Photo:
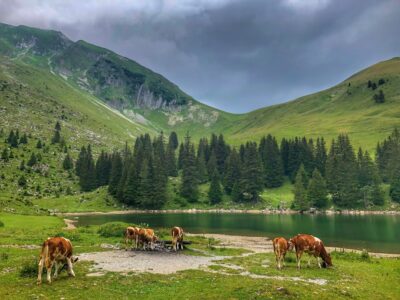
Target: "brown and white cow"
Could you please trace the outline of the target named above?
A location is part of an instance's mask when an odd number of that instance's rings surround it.
[[[289,240],[289,248],[291,251],[294,247],[296,252],[297,266],[299,270],[301,267],[301,259],[303,252],[309,253],[310,257],[308,261],[308,266],[310,266],[311,256],[317,257],[317,262],[319,267],[321,268],[321,264],[320,259],[321,258],[323,262],[322,265],[324,268],[332,266],[332,263],[330,255],[327,252],[322,241],[318,238],[311,235],[305,234],[299,234]]]
[[[182,228],[175,226],[177,227],[173,227],[171,231],[172,239],[172,249],[175,251],[182,249],[183,251],[183,239],[184,233]]]
[[[152,251],[154,248],[154,244],[158,239],[156,235],[155,236],[154,231],[153,229],[145,228],[140,228],[139,233],[139,243],[140,241],[143,245],[143,250],[146,250],[146,248],[150,248]]]
[[[39,259],[38,276],[37,281],[40,285],[42,281],[42,274],[44,265],[47,270],[47,281],[51,284],[51,273],[53,265],[55,266],[55,270],[53,278],[57,278],[59,268],[67,264],[68,275],[75,277],[72,265],[79,259],[73,257],[73,250],[71,242],[67,239],[62,237],[52,237],[54,238],[49,238],[43,243]]]
[[[278,237],[273,240],[273,247],[276,258],[277,268],[280,269],[284,266],[284,262],[285,256],[287,252],[289,249],[289,244],[287,240],[285,238],[281,237]]]
[[[127,227],[125,233],[125,250],[129,249],[128,248],[128,242],[131,241],[132,247],[134,242],[135,244],[134,248],[136,249],[138,248],[139,240],[139,236],[140,228],[136,227]]]

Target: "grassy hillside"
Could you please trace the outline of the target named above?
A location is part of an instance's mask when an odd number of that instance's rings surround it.
[[[239,116],[237,121],[229,130],[227,136],[234,141],[246,139],[251,136],[253,138],[259,138],[267,133],[271,133],[279,137],[304,136],[310,137],[323,136],[328,140],[344,132],[349,134],[355,145],[364,147],[370,150],[376,146],[377,141],[388,135],[393,128],[400,125],[400,58],[393,59],[378,63],[360,72],[331,88],[311,95],[305,96],[290,102],[261,109]],[[372,96],[380,90],[384,91],[386,102],[379,104],[375,103]],[[368,80],[378,83],[381,78],[386,79],[386,83],[373,90],[367,87]]]

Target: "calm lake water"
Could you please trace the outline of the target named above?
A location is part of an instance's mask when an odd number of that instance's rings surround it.
[[[171,213],[167,214],[145,214],[109,215],[79,216],[78,226],[101,224],[114,221],[120,221],[135,224],[145,223],[154,228],[167,228],[180,225],[185,231],[193,233],[215,233],[237,235],[260,236],[270,237],[283,236],[288,238],[298,233],[307,233],[317,236],[322,239],[327,246],[363,249],[373,252],[400,253],[400,216],[387,216],[379,215],[359,216],[337,215],[280,215],[234,214],[201,213],[197,214],[179,213]]]

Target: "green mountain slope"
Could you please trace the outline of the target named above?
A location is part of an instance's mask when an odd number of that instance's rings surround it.
[[[329,89],[317,93],[302,97],[296,100],[282,104],[264,108],[239,116],[237,121],[228,129],[230,140],[242,140],[250,137],[258,139],[267,133],[271,133],[279,137],[303,136],[312,137],[321,136],[332,138],[343,132],[348,133],[356,145],[362,145],[370,150],[376,146],[376,142],[389,134],[393,128],[400,125],[400,58],[393,59],[381,62],[366,69],[352,76],[341,83]],[[385,103],[375,103],[373,96],[383,90],[385,97]],[[377,84],[376,90],[367,87],[369,79]],[[378,85],[379,79],[385,79],[385,84]]]
[[[388,135],[394,127],[400,125],[400,91],[400,59],[396,58],[376,64],[352,76],[332,88],[285,103],[264,108],[245,114],[230,114],[205,105],[195,100],[165,78],[133,61],[106,49],[81,41],[73,42],[59,32],[25,27],[0,24],[0,52],[3,56],[2,64],[14,65],[20,68],[30,68],[41,74],[37,77],[27,76],[23,79],[29,88],[37,85],[38,78],[44,77],[49,81],[74,91],[74,97],[65,97],[66,93],[58,91],[56,86],[53,90],[43,90],[42,94],[53,93],[48,95],[58,101],[75,106],[78,113],[84,108],[100,124],[107,118],[97,111],[101,106],[109,114],[108,108],[119,113],[118,118],[132,121],[136,131],[163,131],[168,132],[174,130],[183,136],[188,130],[195,139],[213,132],[224,134],[230,143],[239,143],[245,140],[257,140],[264,135],[271,133],[279,137],[305,136],[310,137],[323,136],[329,139],[344,131],[349,134],[356,146],[361,145],[370,150],[374,148],[377,141]],[[385,96],[385,103],[375,103],[373,96],[381,89]],[[384,79],[385,83],[373,90],[367,86],[369,80],[378,84],[379,79]],[[125,129],[115,135],[126,138],[135,134]],[[96,104],[97,110],[76,106],[87,102]],[[14,76],[19,80],[22,73]],[[101,125],[93,125],[96,129]]]

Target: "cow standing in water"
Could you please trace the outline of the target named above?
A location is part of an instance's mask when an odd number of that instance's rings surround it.
[[[59,268],[67,264],[68,274],[71,276],[75,277],[75,274],[73,270],[72,266],[79,258],[72,258],[73,250],[71,242],[67,239],[62,237],[52,237],[54,238],[49,238],[43,243],[39,259],[38,275],[37,282],[40,285],[42,281],[42,274],[44,265],[47,270],[47,281],[51,284],[51,274],[53,265],[55,266],[55,270],[53,278],[57,278]]]
[[[303,234],[299,234],[289,240],[289,248],[291,251],[294,247],[296,252],[297,266],[299,270],[301,267],[301,259],[303,252],[305,252],[317,258],[317,262],[319,267],[321,268],[320,257],[322,260],[322,267],[326,268],[332,266],[332,263],[330,255],[327,252],[322,241],[318,238],[311,235]],[[309,267],[311,258],[309,258],[308,265]]]
[[[273,240],[273,247],[276,258],[277,267],[278,269],[282,269],[282,266],[284,266],[284,262],[285,256],[289,248],[289,246],[288,242],[285,238],[281,237],[278,237]]]
[[[135,244],[134,248],[137,249],[138,247],[139,240],[139,236],[140,228],[136,227],[127,227],[125,233],[125,250],[129,249],[128,248],[128,242],[131,241],[132,247],[134,242]]]
[[[172,249],[175,251],[182,249],[183,251],[183,237],[184,233],[182,228],[175,226],[177,227],[173,227],[171,231],[172,239]]]

